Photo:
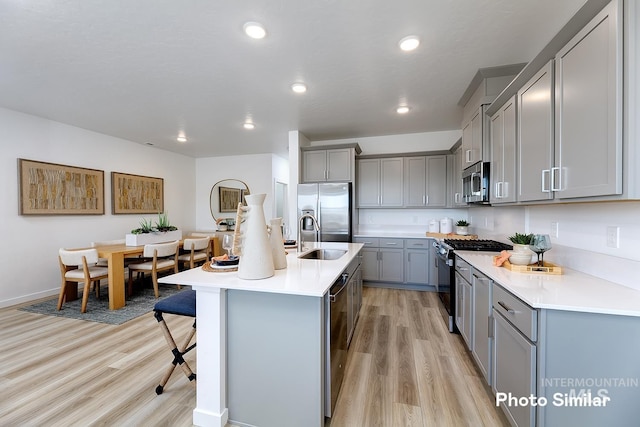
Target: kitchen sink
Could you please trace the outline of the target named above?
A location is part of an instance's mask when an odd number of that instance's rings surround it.
[[[303,259],[328,260],[334,260],[338,259],[348,252],[346,250],[332,249],[315,249],[298,256],[298,258]]]

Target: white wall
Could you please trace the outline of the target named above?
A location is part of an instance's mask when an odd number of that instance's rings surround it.
[[[212,188],[218,181],[226,179],[237,179],[246,183],[252,194],[267,193],[264,205],[265,219],[269,220],[272,216],[274,199],[273,195],[274,163],[278,165],[277,170],[281,170],[282,166],[278,157],[272,154],[257,154],[255,155],[244,155],[202,158],[196,159],[195,196],[195,204],[196,218],[195,229],[202,231],[211,231],[217,229],[210,210],[210,193]]]
[[[2,276],[0,283],[0,308],[57,293],[61,284],[57,255],[59,247],[88,247],[91,241],[123,238],[126,233],[137,227],[142,217],[156,220],[157,215],[111,215],[111,184],[110,173],[113,171],[164,178],[165,209],[172,224],[182,228],[193,228],[195,224],[193,209],[195,198],[193,183],[195,179],[194,159],[143,145],[5,109],[0,108],[0,139],[2,147],[0,154],[0,175],[3,184],[0,188],[0,220],[5,241],[0,250],[0,269]],[[57,216],[22,216],[18,214],[18,158],[28,159],[103,170],[105,178],[105,215]]]

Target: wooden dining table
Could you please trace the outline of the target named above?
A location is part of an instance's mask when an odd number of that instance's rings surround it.
[[[116,310],[125,306],[125,258],[134,258],[143,255],[144,245],[138,246],[128,246],[124,244],[111,245],[97,246],[98,257],[107,259],[108,263],[108,295],[109,309]],[[215,256],[219,255],[220,249],[219,239],[211,235],[211,253]],[[68,286],[67,301],[77,299],[77,287],[72,286]],[[179,240],[179,247],[182,248],[183,240]]]

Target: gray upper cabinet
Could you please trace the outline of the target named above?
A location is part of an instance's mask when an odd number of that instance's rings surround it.
[[[490,199],[492,204],[505,203],[511,203],[516,201],[516,143],[517,139],[516,128],[516,97],[514,96],[496,113],[491,118],[490,138],[492,155],[491,166],[491,180]]]
[[[523,202],[541,200],[547,200],[552,198],[551,185],[551,170],[553,163],[553,143],[554,139],[553,112],[553,61],[550,61],[527,82],[517,93],[518,105],[517,125],[518,135],[518,191],[517,200]]]
[[[617,4],[614,0],[607,6],[564,47],[557,54],[555,60],[556,81],[555,92],[555,149],[556,161],[551,176],[551,184],[557,198],[570,198],[622,194],[622,39]]]
[[[445,207],[447,194],[447,159],[445,155],[440,156],[421,156],[404,158],[404,188],[405,192],[404,199],[404,207]]]
[[[463,156],[463,169],[472,165],[480,161],[488,161],[488,158],[483,158],[485,152],[487,151],[484,147],[484,142],[488,140],[489,129],[488,128],[488,119],[485,113],[487,105],[482,105],[474,113],[470,121],[463,124],[462,142]]]
[[[315,150],[303,151],[303,182],[336,182],[353,181],[353,171],[352,164],[354,156],[353,149],[346,148],[337,149]]]
[[[466,207],[467,205],[463,197],[463,191],[462,176],[464,157],[464,151],[461,145],[454,153],[452,160],[451,196],[452,198],[451,207]]]
[[[403,158],[398,158],[366,159],[361,159],[358,161],[357,186],[357,206],[361,208],[366,207],[403,207]]]

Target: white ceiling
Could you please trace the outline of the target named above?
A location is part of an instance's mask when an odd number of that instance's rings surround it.
[[[195,157],[257,153],[285,154],[289,130],[300,130],[310,141],[460,129],[461,107],[456,105],[479,68],[531,61],[586,0],[231,0],[1,0],[0,5],[0,106]],[[245,21],[260,21],[269,32],[264,40],[253,40],[244,35],[242,28]],[[397,42],[409,33],[421,37],[421,46],[411,54],[398,50]],[[298,80],[306,82],[310,90],[302,96],[291,93],[290,85]],[[394,108],[404,101],[413,108],[408,115],[398,116]],[[241,126],[248,116],[257,126],[250,132]],[[175,137],[183,130],[188,138],[187,143],[177,143]]]

